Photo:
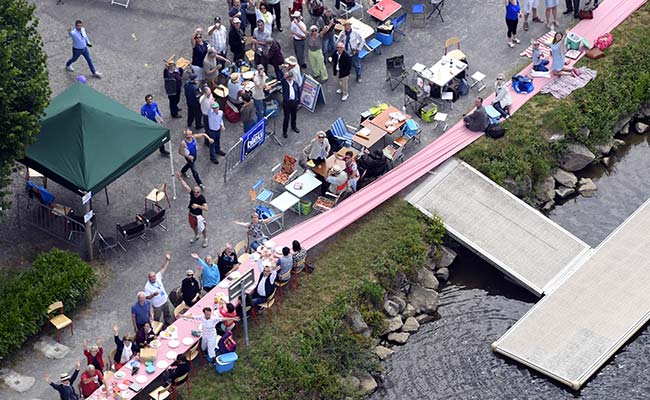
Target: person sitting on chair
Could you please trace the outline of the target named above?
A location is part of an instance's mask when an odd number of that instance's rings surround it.
[[[185,354],[178,354],[175,361],[167,370],[167,375],[165,380],[168,385],[173,383],[177,379],[185,375],[190,372],[190,367]]]
[[[323,197],[327,192],[337,195],[344,191],[347,187],[346,182],[347,184],[348,176],[339,165],[336,164],[329,169],[328,175],[325,179],[325,181],[321,187]]]
[[[263,264],[264,266],[263,272],[259,278],[252,297],[254,305],[258,305],[266,302],[268,297],[275,292],[274,283],[277,275],[276,271],[272,269],[272,265],[270,261],[265,260]]]
[[[114,339],[116,346],[116,350],[113,361],[115,370],[119,370],[134,357],[138,360],[140,351],[138,345],[133,342],[133,336],[128,334],[123,336],[120,340],[119,333],[119,329],[117,325],[113,326],[114,335]]]
[[[384,174],[388,169],[388,163],[386,158],[381,150],[375,150],[370,153],[366,153],[359,156],[357,164],[360,172],[365,171],[364,180],[366,179],[370,180],[378,177]]]
[[[282,256],[277,260],[276,264],[279,268],[278,273],[278,279],[283,275],[290,271],[293,267],[293,258],[290,254],[290,247],[283,247],[282,252]],[[286,282],[290,279],[288,279],[280,282]]]
[[[142,327],[137,330],[136,336],[135,340],[137,345],[142,348],[145,347],[152,341],[156,338],[155,332],[148,321]]]
[[[239,107],[242,103],[240,96],[243,90],[239,73],[235,72],[231,74],[230,79],[227,86],[228,90],[228,100],[233,104]]]
[[[189,268],[186,272],[186,278],[183,279],[181,286],[183,300],[186,305],[190,307],[194,305],[200,298],[200,293],[201,289],[198,281],[194,277],[194,272]]]
[[[228,331],[221,338],[218,343],[218,354],[225,354],[231,352],[236,352],[236,342],[232,338],[232,332]]]
[[[222,253],[219,257],[217,262],[220,275],[224,277],[232,270],[235,265],[239,264],[237,255],[234,251],[231,243],[226,243],[226,246]]]
[[[247,237],[248,247],[254,250],[256,250],[259,246],[264,244],[269,238],[263,233],[263,224],[268,220],[260,220],[259,216],[255,211],[251,215],[251,222],[247,223],[238,221],[234,221],[234,223],[248,228],[247,233]]]
[[[325,132],[319,131],[314,139],[311,140],[310,144],[303,149],[303,153],[307,161],[312,161],[314,165],[318,165],[325,162],[331,150],[331,146],[329,141],[326,137]]]
[[[483,132],[488,127],[489,123],[489,119],[486,111],[482,104],[484,99],[478,96],[474,103],[476,108],[475,111],[468,115],[465,115],[463,118],[465,125],[469,130],[476,132]]]

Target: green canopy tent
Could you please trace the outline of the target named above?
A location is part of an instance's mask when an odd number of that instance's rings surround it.
[[[99,192],[158,149],[160,145],[170,140],[169,129],[146,118],[105,95],[84,84],[76,83],[54,98],[46,109],[41,125],[41,131],[35,138],[34,143],[29,146],[21,163],[63,186],[81,195]],[[170,162],[173,176],[173,161],[170,157]]]

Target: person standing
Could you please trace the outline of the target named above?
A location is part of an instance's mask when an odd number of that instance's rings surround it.
[[[253,36],[251,43],[252,48],[254,52],[254,61],[256,65],[262,64],[266,70],[268,63],[267,56],[268,50],[267,42],[271,37],[271,31],[267,31],[264,24],[263,20],[257,20],[257,27],[254,31]]]
[[[184,90],[186,101],[188,114],[187,119],[187,127],[190,128],[194,122],[196,130],[202,130],[203,126],[201,118],[201,109],[199,101],[201,93],[197,85],[197,74],[191,74],[187,82],[185,83]]]
[[[260,20],[264,21],[265,28],[268,32],[272,32],[273,23],[275,19],[275,17],[272,13],[267,10],[267,5],[260,0],[259,0],[258,5],[256,11],[256,21]],[[279,28],[279,31],[282,32],[282,28]],[[279,6],[279,0],[278,1]]]
[[[282,69],[285,59],[282,53],[281,45],[278,41],[274,39],[270,39],[267,43],[269,49],[267,55],[268,62],[274,67],[274,72],[277,80],[281,80],[283,75]],[[265,69],[264,69],[266,74],[266,67]]]
[[[204,127],[208,127],[208,118],[209,112],[215,99],[209,86],[204,85],[202,89],[202,93],[199,99],[199,101],[202,117],[202,123]],[[210,145],[208,140],[206,138],[204,144],[208,147]]]
[[[241,21],[238,17],[233,18],[230,30],[228,34],[228,41],[230,49],[233,54],[233,63],[237,63],[239,61],[245,59],[245,35],[241,28]]]
[[[327,7],[321,17],[317,19],[316,25],[317,25],[321,34],[322,40],[322,50],[324,58],[327,58],[331,63],[331,57],[336,50],[334,38],[334,33],[335,19],[331,8]]]
[[[243,2],[242,5],[246,4],[246,7],[244,11],[244,15],[247,23],[250,27],[251,37],[253,34],[253,30],[255,29],[256,25],[257,18],[256,17],[256,10],[257,10],[254,3],[254,0],[250,0],[250,2]]]
[[[566,10],[562,14],[567,15],[573,13],[573,16],[576,20],[579,16],[578,14],[580,10],[580,0],[565,0]]]
[[[197,253],[192,253],[191,255],[197,262],[198,266],[202,271],[202,280],[203,288],[206,292],[210,292],[213,288],[217,286],[221,280],[220,270],[217,265],[214,264],[212,256],[208,255],[205,257],[205,261],[200,259]]]
[[[342,94],[341,100],[346,101],[349,96],[349,76],[351,71],[352,65],[351,57],[345,52],[343,43],[339,42],[337,45],[332,61],[333,65],[333,75],[338,77],[337,82],[339,86],[335,93]]]
[[[220,318],[212,312],[212,308],[208,307],[204,307],[202,310],[202,315],[194,315],[187,313],[179,317],[185,319],[194,319],[200,321],[201,325],[201,348],[204,353],[207,352],[207,361],[211,364],[215,364],[217,339],[216,325],[221,322],[221,318]]]
[[[220,137],[221,133],[225,128],[223,121],[223,111],[219,110],[219,102],[213,102],[208,115],[208,135],[212,140],[210,144],[210,159],[214,164],[218,164],[217,155],[225,156],[226,153],[221,150],[220,143]]]
[[[163,273],[167,270],[171,257],[171,253],[166,253],[163,263],[160,269],[157,273],[152,271],[148,272],[148,280],[144,287],[146,298],[150,300],[153,308],[154,319],[159,321],[162,315],[165,325],[171,325],[174,321],[172,307],[163,283]]]
[[[177,172],[177,177],[183,187],[190,195],[190,201],[188,207],[189,212],[188,215],[188,222],[194,233],[194,238],[190,241],[190,245],[197,241],[198,241],[201,233],[204,239],[202,247],[206,248],[208,244],[206,221],[203,215],[204,211],[208,212],[208,205],[206,200],[201,191],[201,187],[195,186],[192,188],[185,182],[181,174]]]
[[[179,118],[183,117],[179,113],[180,109],[178,107],[179,101],[180,103],[182,84],[182,79],[183,69],[177,67],[174,61],[167,63],[167,64],[163,72],[165,91],[168,97],[169,102],[170,114],[173,118]]]
[[[282,27],[281,16],[281,4],[280,0],[266,0],[266,4],[267,3],[271,13],[273,14],[273,20],[275,21],[276,25],[278,31],[281,32],[283,31]]]
[[[322,0],[307,0],[307,6],[308,12],[311,18],[310,24],[316,24],[318,20],[324,13],[325,8]]]
[[[538,17],[537,10],[539,6],[539,0],[525,0],[524,7],[524,22],[523,27],[524,31],[528,31],[529,26],[528,23],[528,18],[532,13],[532,17],[531,21],[540,23],[544,22]]]
[[[362,83],[361,76],[361,66],[359,56],[358,58],[359,53],[363,48],[365,44],[365,41],[361,35],[357,30],[353,29],[349,20],[345,20],[344,23],[344,30],[339,38],[339,43],[344,43],[344,48],[350,57],[356,74],[356,80],[358,83]]]
[[[210,89],[214,90],[217,86],[219,74],[221,70],[226,64],[230,62],[229,60],[217,54],[217,50],[213,48],[210,48],[206,57],[204,61],[203,68],[204,77],[205,83],[209,85]]]
[[[45,375],[45,381],[53,388],[59,393],[61,400],[78,400],[79,398],[73,386],[74,382],[76,379],[80,370],[80,363],[78,360],[75,365],[75,370],[71,376],[67,373],[62,373],[60,376],[60,383],[56,384],[52,382],[50,374]]]
[[[312,161],[316,165],[318,165],[325,161],[329,155],[331,150],[331,146],[329,141],[326,137],[325,132],[319,131],[314,139],[311,140],[310,144],[303,149],[303,155],[307,161]]]
[[[256,109],[251,97],[251,95],[246,91],[241,97],[243,103],[240,110],[240,123],[243,128],[244,133],[248,132],[258,121],[256,114]]]
[[[196,139],[203,139],[208,141],[210,145],[213,141],[206,133],[193,134],[189,128],[184,131],[184,138],[180,143],[178,153],[185,158],[186,162],[179,173],[185,176],[188,169],[190,169],[196,184],[202,189],[206,188],[202,182],[196,169],[195,164],[197,157],[197,144]]]
[[[193,67],[193,72],[199,76],[199,80],[203,81],[203,63],[208,51],[208,47],[207,43],[203,41],[203,32],[202,28],[196,28],[191,39],[192,51],[192,59],[191,63]]]
[[[208,30],[209,41],[210,47],[216,50],[218,55],[225,58],[227,54],[227,45],[228,33],[226,27],[221,24],[221,17],[218,16],[214,18],[214,24]]]
[[[164,123],[162,116],[157,104],[153,100],[153,95],[147,94],[145,97],[145,104],[141,108],[141,115],[152,121],[156,123]],[[165,149],[164,143],[160,145],[159,150],[160,154],[168,157],[170,153]]]
[[[131,319],[133,324],[134,332],[138,332],[146,323],[149,323],[154,320],[154,316],[153,311],[150,300],[148,300],[145,292],[137,292],[137,300],[131,307]]]
[[[328,76],[323,54],[322,50],[322,46],[324,31],[318,32],[318,28],[315,24],[310,27],[310,32],[307,39],[308,51],[308,56],[314,79],[319,79],[323,82],[328,81]]]
[[[546,21],[546,25],[547,29],[556,29],[559,25],[557,22],[557,8],[560,0],[545,0],[546,9],[545,11]],[[551,14],[553,17],[553,21],[551,24]]]
[[[292,20],[290,28],[293,41],[294,52],[296,56],[299,65],[303,70],[307,67],[305,63],[305,42],[307,35],[307,29],[305,24],[302,20],[302,17],[300,11],[295,11],[292,15]]]
[[[520,16],[521,12],[519,0],[505,0],[506,12],[505,17],[507,28],[508,45],[512,48],[517,44],[521,42],[517,37],[517,32],[518,20]]]
[[[294,81],[292,73],[288,72],[287,71],[282,82],[283,104],[283,109],[284,113],[283,120],[283,137],[288,138],[287,132],[289,124],[289,120],[291,120],[291,127],[294,132],[301,133],[296,124],[297,112],[300,102],[301,87]]]
[[[258,121],[262,119],[265,115],[265,105],[264,101],[266,96],[264,91],[266,84],[266,75],[264,66],[258,63],[256,70],[253,81],[254,85],[252,90],[252,94],[253,102],[255,107],[256,115]]]
[[[91,58],[88,48],[92,46],[86,33],[82,20],[77,20],[75,23],[75,28],[72,28],[67,32],[72,40],[72,57],[66,62],[65,66],[68,71],[73,72],[74,68],[71,66],[80,56],[84,57],[90,69],[93,76],[98,79],[102,78],[102,74],[97,71],[96,70]]]

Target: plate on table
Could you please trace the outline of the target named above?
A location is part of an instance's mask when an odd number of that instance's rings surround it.
[[[260,260],[261,256],[258,252],[252,254],[251,258],[253,261],[257,261]]]
[[[150,344],[151,347],[155,349],[159,347],[160,345],[160,341],[158,339],[154,339],[156,340],[153,340]]]
[[[177,348],[179,345],[180,344],[178,340],[171,340],[168,342],[168,346],[171,348]]]
[[[275,248],[275,253],[279,255],[282,255],[282,251],[283,247],[281,246],[279,246]]]
[[[218,287],[222,288],[226,288],[228,287],[230,282],[227,280],[225,279],[221,281],[218,285]]]
[[[156,367],[160,369],[166,369],[169,365],[169,363],[168,362],[164,360],[161,360],[156,363]]]
[[[166,330],[171,333],[172,333],[176,332],[176,327],[172,325],[170,325]]]
[[[147,382],[148,378],[146,376],[142,375],[138,375],[136,378],[136,382],[143,384]]]
[[[185,345],[192,345],[194,341],[194,339],[190,337],[186,337],[182,339],[182,343]]]
[[[274,248],[276,244],[275,243],[273,240],[268,240],[264,245],[266,249],[270,250]]]
[[[124,391],[128,389],[128,385],[124,385],[123,383],[118,383],[117,386],[121,391]]]
[[[117,379],[121,379],[125,377],[127,375],[122,371],[117,371],[114,375],[115,378]]]
[[[169,351],[166,353],[166,357],[171,360],[176,360],[177,354],[175,351]]]
[[[236,280],[240,278],[241,278],[241,273],[239,271],[235,271],[230,274],[230,278],[232,278],[232,280]]]

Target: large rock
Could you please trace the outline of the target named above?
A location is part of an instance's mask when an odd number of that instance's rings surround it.
[[[363,394],[370,394],[376,390],[378,386],[375,380],[370,374],[366,372],[361,372],[363,373],[357,374],[357,378],[359,379],[360,383],[359,387]]]
[[[555,194],[555,180],[551,175],[542,181],[537,184],[535,191],[537,197],[540,201],[545,203],[553,199]]]
[[[559,163],[561,168],[567,171],[571,171],[571,172],[580,170],[584,168],[588,165],[595,159],[595,155],[585,146],[581,144],[569,144],[564,154],[560,159]]]
[[[547,141],[550,143],[553,143],[561,141],[565,139],[565,135],[561,133],[555,133],[548,137]]]
[[[35,381],[34,377],[22,375],[11,369],[2,369],[0,372],[0,376],[4,382],[6,386],[15,391],[22,393],[28,390],[34,385]]]
[[[65,357],[70,353],[70,349],[68,347],[57,342],[47,336],[44,336],[37,342],[33,346],[35,350],[43,354],[46,358],[55,359],[61,359]]]
[[[432,315],[424,314],[420,314],[415,317],[418,323],[421,325],[435,320],[435,317]]]
[[[628,135],[629,133],[629,122],[622,126],[620,130],[618,130],[618,134],[623,135]]]
[[[631,121],[632,117],[632,115],[629,116],[618,121],[614,128],[614,132],[618,132],[624,134],[628,134],[629,130],[629,125]],[[621,132],[625,129],[625,133]]]
[[[392,296],[388,299],[398,306],[398,313],[401,313],[404,309],[406,306],[406,302],[402,297],[396,296]]]
[[[626,145],[625,141],[624,141],[620,139],[613,139],[613,149],[616,151],[620,149],[622,147]]]
[[[367,324],[364,320],[358,309],[353,308],[348,315],[348,322],[351,328],[354,333],[361,334],[369,337],[371,334],[371,330]]]
[[[606,142],[608,143],[597,145],[595,146],[595,150],[602,156],[608,155],[611,151],[613,147],[613,141]]]
[[[576,190],[572,187],[570,187],[560,186],[559,188],[555,190],[556,195],[561,199],[564,199],[574,194]]]
[[[390,357],[393,353],[394,355],[394,350],[391,349],[383,346],[376,346],[372,351],[374,352],[373,353],[377,355],[381,361],[383,361]]]
[[[650,106],[643,106],[645,107],[641,108],[640,113],[646,118],[650,118]]]
[[[342,384],[342,385],[350,388],[354,391],[355,391],[359,390],[360,384],[360,380],[355,376],[350,375],[344,378],[342,376],[340,380]]]
[[[579,128],[578,133],[579,136],[582,137],[583,140],[587,140],[589,138],[590,134],[590,129],[586,127],[581,127],[583,128]]]
[[[383,310],[386,316],[390,317],[394,317],[399,314],[400,310],[399,309],[399,304],[396,303],[391,300],[386,300],[383,305]]]
[[[614,156],[610,156],[612,157],[604,157],[601,159],[601,163],[608,169],[611,169],[613,165],[614,165],[616,161],[616,157]]]
[[[510,192],[516,196],[521,198],[530,193],[532,189],[532,183],[529,177],[524,177],[522,181],[517,181],[513,179],[509,178],[505,178],[503,182],[503,187]]]
[[[581,178],[578,184],[579,187],[578,190],[580,194],[586,197],[590,197],[594,195],[597,190],[597,186],[595,184],[591,179],[587,178]]]
[[[384,335],[400,330],[401,327],[402,329],[403,324],[401,316],[398,315],[390,319],[385,319],[387,328],[386,328],[382,334]]]
[[[637,122],[634,126],[636,132],[641,134],[645,133],[649,130],[650,126],[642,122]]]
[[[422,287],[430,289],[437,290],[439,286],[439,283],[434,274],[431,270],[422,267],[417,270],[417,281]]]
[[[406,332],[411,333],[417,332],[419,329],[420,325],[417,320],[413,317],[408,317],[401,328],[402,332]]]
[[[452,264],[455,259],[457,255],[457,253],[445,246],[440,245],[442,246],[439,246],[440,258],[437,264],[438,269],[439,268],[448,267]]]
[[[444,282],[448,281],[450,273],[448,268],[440,268],[435,272],[435,276],[439,281],[443,281]]]
[[[407,304],[407,305],[402,313],[402,316],[405,318],[416,316],[415,309],[411,304]]]
[[[394,332],[389,334],[387,338],[389,342],[399,345],[402,345],[406,343],[410,335],[409,333],[403,332]]]
[[[557,169],[552,173],[553,178],[561,185],[567,187],[574,187],[577,183],[578,179],[573,173],[566,171],[562,169]]]
[[[414,307],[416,314],[420,314],[425,313],[430,314],[437,311],[439,300],[439,294],[434,290],[424,288],[418,285],[413,284],[410,288],[408,299],[409,303]]]

